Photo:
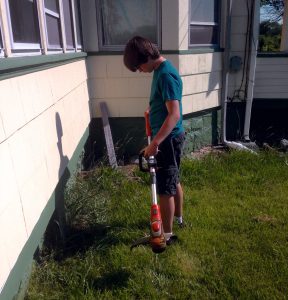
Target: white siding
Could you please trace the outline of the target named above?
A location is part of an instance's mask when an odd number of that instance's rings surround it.
[[[99,102],[105,101],[108,106],[110,117],[142,117],[149,104],[150,87],[152,79],[152,74],[136,73],[131,72],[123,65],[123,56],[92,56],[88,57],[87,64],[89,72],[89,80],[90,98],[92,106],[92,113],[93,117],[100,117]],[[168,55],[164,56],[171,61],[179,71],[183,81],[183,97],[186,97],[186,101],[194,101],[192,95],[201,93],[203,106],[198,102],[197,106],[188,105],[185,114],[196,111],[188,109],[196,106],[198,111],[217,106],[220,104],[220,97],[215,106],[215,99],[209,104],[210,97],[206,96],[213,91],[218,91],[221,87],[221,53],[208,53],[206,54]]]
[[[85,60],[5,80],[0,81],[0,121],[0,200],[0,237],[1,241],[0,256],[1,275],[0,280],[0,291],[40,216],[55,188],[69,160],[73,154],[90,121],[89,101]]]
[[[254,92],[254,98],[273,99],[279,99],[283,98],[288,100],[288,57],[258,57],[257,61]]]

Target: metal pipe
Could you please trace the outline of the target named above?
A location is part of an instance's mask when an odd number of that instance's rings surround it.
[[[251,8],[252,11],[251,16],[251,24],[249,32],[250,36],[249,43],[250,43],[249,60],[248,69],[249,67],[247,92],[246,103],[245,114],[244,129],[243,136],[245,141],[250,141],[250,128],[251,114],[253,101],[253,97],[255,78],[256,62],[257,58],[258,38],[254,41],[254,36],[258,35],[260,19],[260,2],[258,1],[252,1]]]
[[[229,72],[230,55],[231,45],[231,19],[233,0],[227,0],[226,19],[225,42],[225,46],[224,44],[225,49],[223,55],[223,62],[222,85],[222,102],[221,104],[222,108],[221,112],[222,138],[223,143],[230,148],[240,150],[245,150],[250,152],[255,153],[255,152],[242,144],[237,142],[231,141],[227,141],[226,132],[227,105],[228,95]]]

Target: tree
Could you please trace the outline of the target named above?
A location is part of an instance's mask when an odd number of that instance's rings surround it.
[[[270,36],[281,35],[282,25],[277,22],[272,22],[268,20],[267,20],[260,22],[259,34],[262,35],[268,35]]]
[[[260,0],[260,5],[265,8],[265,14],[270,17],[269,18],[271,22],[278,22],[282,20],[284,12],[284,0]]]

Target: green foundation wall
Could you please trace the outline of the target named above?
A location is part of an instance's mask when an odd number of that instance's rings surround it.
[[[145,133],[145,125],[144,118],[139,117],[137,118],[109,118],[110,125],[115,151],[118,162],[128,163],[133,157],[137,156],[139,152],[147,143]],[[193,152],[207,145],[216,145],[219,141],[220,115],[219,107],[214,109],[200,112],[196,114],[191,114],[184,116],[183,124],[185,129],[187,138],[186,137],[185,153]],[[85,168],[88,169],[94,166],[96,162],[107,158],[107,153],[102,121],[100,118],[95,118],[91,120],[90,131],[90,136],[87,145],[86,153],[90,153],[90,155],[86,156],[84,162]]]
[[[184,116],[183,124],[186,134],[186,142],[184,152],[186,154],[196,151],[208,145],[217,145],[220,141],[220,128],[221,114],[220,109],[216,108],[211,110],[204,111],[197,113]]]

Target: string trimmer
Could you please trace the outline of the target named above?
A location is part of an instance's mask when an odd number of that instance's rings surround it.
[[[160,210],[160,207],[157,202],[156,183],[156,170],[157,164],[156,160],[154,156],[150,156],[147,160],[147,167],[144,167],[143,160],[144,152],[142,151],[139,155],[139,167],[141,171],[150,173],[152,200],[150,212],[150,236],[144,237],[137,240],[131,245],[131,251],[135,247],[142,245],[150,245],[154,253],[159,253],[163,252],[166,248],[166,241],[164,235],[162,222]],[[151,140],[152,133],[149,121],[149,113],[147,110],[145,113],[146,136],[147,134],[148,145],[150,144]]]

